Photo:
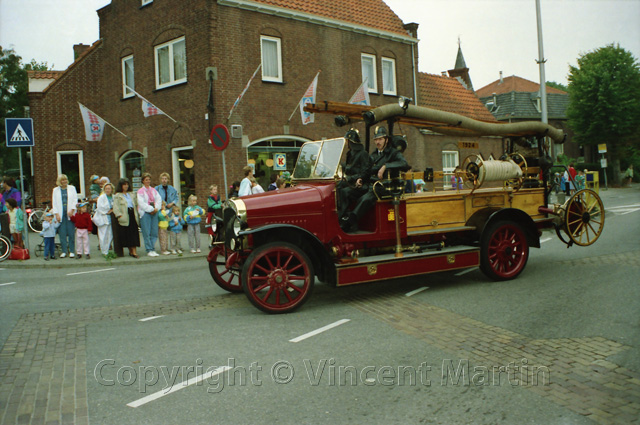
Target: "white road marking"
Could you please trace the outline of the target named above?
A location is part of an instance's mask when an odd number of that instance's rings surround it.
[[[467,273],[471,272],[478,269],[476,268],[478,267],[475,267],[467,269],[455,274],[455,276],[461,276]]]
[[[143,405],[179,390],[198,383],[204,380],[220,374],[232,368],[229,366],[222,366],[210,371],[172,386],[169,390],[162,390],[127,404],[127,406],[135,408]]]
[[[633,205],[628,205],[616,206],[605,208],[606,211],[610,211],[617,215],[624,215],[638,211],[640,211],[640,204],[631,204]]]
[[[409,297],[421,292],[427,289],[429,289],[430,288],[425,286],[417,289],[405,294],[405,296]]]
[[[0,284],[0,286],[12,285],[18,283],[16,282],[8,282],[10,283],[6,283]]]
[[[85,274],[92,273],[107,271],[115,270],[115,268],[109,268],[107,269],[102,269],[89,271],[72,273],[66,274],[68,276]]]
[[[553,239],[554,238],[548,237],[550,238],[547,238],[540,240],[540,243],[544,243]]]
[[[349,319],[342,319],[338,321],[328,325],[300,336],[290,340],[288,341],[296,343],[308,338],[316,335],[325,331],[333,328],[348,322],[351,320]]]
[[[148,321],[159,318],[164,317],[166,316],[164,315],[157,315],[159,316],[154,316],[141,319],[138,320],[142,322]]]

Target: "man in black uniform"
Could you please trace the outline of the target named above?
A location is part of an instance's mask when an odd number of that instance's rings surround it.
[[[341,219],[346,216],[347,208],[352,201],[361,197],[367,192],[369,176],[371,173],[371,160],[360,140],[358,131],[352,128],[346,133],[345,138],[348,142],[349,151],[347,153],[346,163],[343,167],[345,179],[336,185],[336,191],[338,195],[338,216],[341,220],[341,225],[343,225],[343,230],[347,230],[346,227],[348,217],[343,220]]]
[[[388,173],[392,177],[397,177],[399,172],[409,170],[410,168],[402,153],[389,144],[389,138],[385,127],[377,127],[374,134],[374,141],[377,149],[370,155],[372,162],[371,175],[369,179],[371,185],[367,191],[359,200],[353,211],[347,214],[346,220],[342,219],[341,223],[346,221],[342,227],[347,229],[346,231],[353,232],[357,231],[357,224],[370,208],[375,205],[377,198],[374,192],[374,183],[379,180],[386,178]]]

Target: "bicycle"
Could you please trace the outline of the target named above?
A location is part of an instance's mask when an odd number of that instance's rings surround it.
[[[43,208],[36,208],[32,209],[28,216],[27,222],[29,227],[33,232],[38,233],[42,230],[42,222],[46,213],[50,210],[49,203],[50,205],[50,201],[46,201],[42,202]]]
[[[13,246],[11,240],[3,235],[0,234],[0,262],[4,261],[5,260],[10,256]]]
[[[42,240],[39,244],[38,243],[33,251],[33,252],[36,257],[40,257],[44,252],[44,238],[42,238]],[[56,258],[60,258],[60,255],[62,251],[61,244],[55,241],[54,246],[54,251]]]

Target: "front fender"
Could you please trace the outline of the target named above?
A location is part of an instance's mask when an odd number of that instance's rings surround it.
[[[521,210],[512,208],[487,208],[474,213],[467,222],[467,225],[475,227],[478,238],[479,239],[486,227],[491,223],[500,220],[512,221],[522,226],[524,232],[529,246],[532,247],[540,248],[540,242],[538,230],[533,220],[528,214]]]

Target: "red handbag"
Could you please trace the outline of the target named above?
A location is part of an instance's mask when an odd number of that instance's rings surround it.
[[[30,259],[29,250],[27,249],[22,248],[18,247],[13,247],[12,251],[9,257],[10,260],[26,260]]]

